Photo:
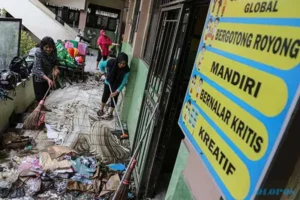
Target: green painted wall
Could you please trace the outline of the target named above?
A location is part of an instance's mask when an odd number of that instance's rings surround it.
[[[181,174],[180,174],[173,196],[172,196],[168,199],[166,197],[166,200],[190,200],[194,200],[194,198],[191,192],[189,187],[186,182],[184,176]]]
[[[131,63],[132,59],[133,55],[132,57],[133,50],[131,45],[127,43],[123,42],[122,45],[122,52],[125,52],[129,57],[129,63]]]
[[[128,129],[130,137],[130,144],[133,144],[134,137],[136,130],[143,97],[145,88],[146,81],[148,73],[148,67],[142,59],[132,57],[132,47],[126,43],[122,43],[122,51],[128,54],[129,58],[130,68],[130,75],[126,89],[123,105],[122,114],[122,120],[127,122]]]
[[[183,171],[186,165],[188,157],[189,157],[189,152],[184,142],[181,142],[181,145],[179,150],[174,168],[166,196],[165,200],[192,200],[193,198],[192,194],[182,174]]]
[[[132,67],[134,68],[132,64],[132,47],[127,43],[122,43],[122,52],[124,52],[128,55],[129,61],[129,66],[131,70],[128,82],[124,91],[123,94],[125,94],[124,101],[121,103],[123,103],[122,108],[121,115],[122,121],[127,122],[127,119],[130,106],[131,101],[132,89],[129,89],[133,87],[132,85],[134,82],[132,78],[132,74],[134,74],[134,70],[132,73]]]

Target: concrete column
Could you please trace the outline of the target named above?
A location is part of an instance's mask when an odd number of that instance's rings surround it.
[[[87,9],[84,10],[82,10],[80,11],[79,24],[79,30],[80,28],[83,32],[86,26],[87,14]]]
[[[124,41],[122,42],[128,42],[129,40],[130,32],[132,24],[132,18],[134,6],[135,1],[131,0],[126,0],[128,3],[129,4],[125,3],[127,4],[129,9],[128,10],[126,20],[126,27],[124,35]]]
[[[129,0],[125,0],[127,1],[124,1],[124,6],[123,6],[120,18],[119,31],[121,35],[119,36],[122,38],[122,42],[124,42],[125,34],[127,22],[126,20],[127,20],[129,4]]]
[[[145,40],[145,34],[147,30],[147,26],[149,21],[149,17],[151,5],[151,0],[141,0],[140,11],[140,15],[138,27],[133,44],[133,56],[136,57],[143,57],[141,56],[143,48],[143,47]]]

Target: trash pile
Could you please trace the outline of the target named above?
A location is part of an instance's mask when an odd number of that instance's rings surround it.
[[[124,164],[112,164],[107,166],[103,164],[93,156],[85,155],[80,155],[74,150],[68,147],[62,146],[51,146],[44,152],[40,152],[37,154],[26,156],[22,158],[15,156],[11,157],[9,162],[0,165],[0,199],[9,199],[26,197],[30,199],[97,199],[101,200],[110,199],[118,187],[122,173],[125,169]]]
[[[108,121],[100,121],[97,116],[96,112],[100,104],[103,87],[103,82],[96,81],[94,76],[90,76],[84,83],[75,83],[59,90],[52,91],[51,95],[47,98],[46,106],[53,111],[46,113],[44,130],[23,130],[22,124],[27,113],[23,113],[11,119],[11,129],[5,134],[0,136],[2,149],[0,149],[0,199],[81,199],[98,199],[100,200],[111,199],[120,184],[123,173],[130,157],[130,145],[128,139],[121,140],[111,132],[119,130],[116,120]],[[134,189],[131,184],[128,196],[129,199],[133,198],[132,192]]]
[[[2,140],[1,146],[6,148],[7,149],[17,150],[18,149],[23,149],[27,151],[32,150],[32,148],[36,146],[35,140],[31,137],[19,135],[19,134],[13,132],[9,132],[5,134],[4,133]]]

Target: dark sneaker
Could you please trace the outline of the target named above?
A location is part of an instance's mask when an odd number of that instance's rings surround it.
[[[103,110],[99,110],[97,113],[98,116],[100,117],[104,115],[105,114]]]
[[[113,115],[108,113],[107,113],[101,117],[101,119],[106,120],[112,120],[113,119]]]

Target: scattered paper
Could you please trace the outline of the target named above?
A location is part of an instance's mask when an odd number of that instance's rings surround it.
[[[48,139],[57,139],[59,135],[59,132],[53,130],[51,126],[49,124],[45,124],[47,131],[47,135]]]
[[[23,124],[22,123],[18,123],[16,127],[16,129],[22,129],[23,128]]]

